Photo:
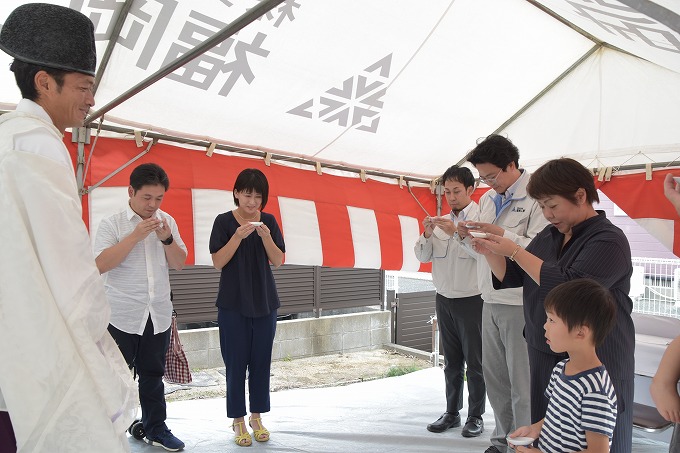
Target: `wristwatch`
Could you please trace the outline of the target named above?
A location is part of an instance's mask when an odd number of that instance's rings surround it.
[[[172,235],[172,233],[167,239],[159,241],[164,245],[169,245],[173,243],[174,239]]]

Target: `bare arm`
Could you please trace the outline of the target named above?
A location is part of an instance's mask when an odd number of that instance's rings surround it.
[[[581,451],[583,452],[592,453],[609,453],[609,438],[605,435],[598,433],[590,431],[585,431],[586,436],[587,448]]]
[[[226,244],[215,253],[212,254],[213,265],[216,269],[220,270],[232,259],[242,240],[249,236],[256,228],[250,223],[239,226]]]
[[[527,426],[523,426],[519,428],[510,434],[508,442],[512,447],[512,438],[519,437],[527,437],[535,439],[538,439],[543,425],[544,419],[543,419],[531,425]],[[514,446],[516,453],[532,453],[537,450],[535,450],[530,446]]]
[[[543,260],[528,252],[520,245],[507,238],[491,234],[487,239],[481,238],[474,239],[475,248],[479,253],[484,254],[493,273],[499,281],[504,281],[506,270],[506,264],[505,257],[510,257],[540,286],[540,274]]]
[[[276,269],[282,264],[283,260],[284,253],[276,244],[273,240],[271,233],[269,229],[265,224],[256,227],[256,233],[261,237],[268,259],[272,263]]]
[[[680,423],[680,397],[678,393],[678,382],[680,379],[680,335],[669,344],[662,358],[657,371],[652,381],[650,392],[660,414],[666,419],[676,423]]]
[[[166,245],[164,243],[164,250],[167,261],[170,267],[178,271],[182,269],[186,261],[187,256],[187,252],[179,246],[178,241],[173,240],[172,244]],[[164,218],[158,228],[154,230],[159,240],[162,241],[169,239],[172,234],[171,228],[167,221]]]
[[[182,269],[186,261],[187,256],[187,252],[180,247],[176,241],[174,241],[169,245],[164,245],[164,249],[166,258],[171,268],[178,271]]]
[[[514,257],[514,261],[535,281],[537,285],[540,285],[540,276],[543,260],[537,257],[520,246],[519,245],[516,254],[513,249]]]
[[[664,182],[664,194],[667,199],[671,202],[676,210],[679,216],[680,214],[680,187],[676,184],[672,174],[668,173],[666,176]]]

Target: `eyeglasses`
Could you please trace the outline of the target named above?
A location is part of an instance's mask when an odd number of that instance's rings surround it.
[[[479,177],[479,181],[491,186],[495,185],[497,183],[497,179],[503,170],[502,167],[497,174],[495,176],[491,177]]]

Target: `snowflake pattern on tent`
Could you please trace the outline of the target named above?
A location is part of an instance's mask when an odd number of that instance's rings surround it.
[[[348,127],[373,133],[377,132],[380,119],[380,113],[384,103],[381,99],[386,94],[391,67],[392,53],[383,58],[365,69],[362,73],[347,79],[342,83],[342,87],[333,87],[317,98],[309,100],[288,111],[288,113],[310,119],[317,118],[329,123],[335,122],[339,126],[344,128]]]

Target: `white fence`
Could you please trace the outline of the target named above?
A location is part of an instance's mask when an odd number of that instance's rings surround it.
[[[633,311],[640,313],[680,318],[680,259],[639,258],[632,258],[633,272],[631,279],[631,289],[629,294],[633,302]]]
[[[633,302],[633,311],[639,313],[680,318],[680,259],[664,259],[632,257],[633,273],[631,280],[631,287],[629,295]],[[386,272],[386,289],[391,289],[397,291],[422,290],[422,280],[428,280],[431,286],[431,275],[427,274],[404,273],[400,272]],[[409,286],[415,286],[417,289],[410,289]]]

